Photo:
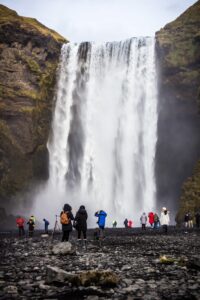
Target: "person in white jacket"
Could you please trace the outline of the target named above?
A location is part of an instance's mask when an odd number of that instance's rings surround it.
[[[163,207],[161,213],[160,222],[163,228],[163,230],[166,234],[168,230],[168,226],[170,221],[169,215],[169,211],[165,208],[167,207]]]

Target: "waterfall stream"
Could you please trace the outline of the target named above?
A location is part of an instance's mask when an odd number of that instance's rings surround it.
[[[102,209],[108,213],[108,226],[115,218],[118,222],[118,226],[122,226],[125,218],[132,219],[135,224],[139,224],[139,216],[143,211],[147,212],[155,208],[156,187],[154,173],[154,165],[157,135],[157,94],[154,44],[154,38],[133,38],[125,41],[100,44],[86,42],[79,44],[66,44],[62,48],[55,107],[52,125],[52,131],[48,144],[50,159],[49,171],[50,175],[48,183],[36,202],[37,215],[39,210],[42,218],[44,211],[43,206],[48,208],[48,216],[45,212],[45,217],[49,218],[61,210],[64,203],[69,203],[73,208],[74,213],[81,204],[85,205],[89,215],[89,226],[95,226],[94,211]]]

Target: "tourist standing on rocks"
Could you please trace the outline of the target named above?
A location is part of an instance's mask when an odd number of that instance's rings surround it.
[[[160,224],[158,223],[160,223],[159,219],[158,214],[155,213],[154,216],[154,228],[157,229],[158,228]]]
[[[163,228],[164,233],[166,233],[167,235],[168,230],[168,226],[170,221],[169,214],[168,210],[164,207],[163,206],[161,213],[160,222]]]
[[[27,223],[29,226],[29,237],[33,237],[35,224],[32,217],[31,217]]]
[[[117,227],[117,221],[115,219],[112,224],[114,229],[115,228]]]
[[[70,240],[69,239],[69,235],[72,230],[72,222],[70,221],[74,220],[74,217],[72,213],[72,209],[70,205],[69,204],[65,204],[63,208],[63,210],[60,214],[60,222],[62,225],[62,230],[63,234],[62,238],[62,242]]]
[[[189,228],[193,228],[193,217],[191,213],[189,211],[188,215],[189,217],[188,222],[188,226]]]
[[[43,221],[44,221],[45,233],[46,234],[48,234],[48,231],[49,221],[44,218]]]
[[[132,228],[133,224],[132,220],[129,220],[128,223],[128,228]]]
[[[147,217],[145,212],[144,211],[140,218],[140,221],[142,226],[142,230],[146,230]]]
[[[87,244],[87,234],[86,236],[87,228],[87,220],[88,216],[87,212],[85,208],[82,204],[77,212],[74,220],[76,225],[75,226],[76,229],[78,233],[78,244],[80,245],[82,244],[81,233],[83,236],[83,240],[86,248]]]
[[[149,220],[149,223],[152,228],[153,228],[154,222],[154,213],[153,212],[149,212],[148,216]]]
[[[128,228],[128,219],[127,218],[124,220],[124,224],[125,228]]]
[[[25,221],[20,215],[16,220],[16,223],[18,227],[19,233],[19,237],[23,236],[24,235],[25,235],[24,225]]]
[[[200,228],[200,212],[198,212],[195,214],[196,226],[198,228]]]
[[[187,212],[184,217],[184,223],[186,229],[188,227],[189,217],[189,213]]]
[[[98,210],[95,214],[95,217],[98,217],[98,219],[97,223],[99,227],[99,237],[100,239],[104,238],[104,233],[105,223],[107,215],[107,213],[105,211],[101,210],[99,212]]]

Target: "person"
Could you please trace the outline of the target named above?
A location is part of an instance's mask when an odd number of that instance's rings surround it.
[[[161,212],[160,221],[161,224],[163,228],[164,233],[166,233],[167,235],[168,230],[168,226],[170,221],[168,209],[167,211],[166,207],[163,207]]]
[[[115,228],[117,227],[117,221],[115,219],[112,224],[114,229]]]
[[[72,231],[72,222],[70,221],[74,220],[74,217],[72,213],[72,209],[70,205],[69,204],[65,204],[63,208],[63,211],[61,211],[60,216],[60,222],[62,225],[62,231],[63,233],[62,238],[62,242],[67,241],[69,240],[69,236],[71,231]]]
[[[184,217],[184,222],[185,228],[187,228],[189,223],[189,213],[187,212]]]
[[[48,234],[48,227],[50,223],[49,222],[49,221],[44,218],[43,220],[44,222],[45,234]]]
[[[19,233],[19,237],[23,236],[24,235],[25,235],[24,225],[25,221],[20,215],[16,220],[16,223],[18,227]]]
[[[157,214],[155,212],[154,217],[154,227],[156,230],[159,226],[159,218]]]
[[[140,218],[140,221],[142,226],[142,230],[146,230],[147,217],[145,212],[144,211]]]
[[[149,223],[152,228],[153,228],[154,222],[154,213],[153,212],[149,212],[148,216],[149,220]]]
[[[127,218],[124,220],[124,224],[125,228],[128,228],[128,219]]]
[[[95,213],[95,217],[98,217],[98,219],[97,223],[99,227],[99,239],[105,238],[104,237],[104,231],[105,225],[107,214],[105,211],[101,210],[96,212]]]
[[[32,215],[30,218],[30,220],[31,218],[35,225],[36,222],[36,220],[35,216]]]
[[[35,224],[33,220],[33,218],[30,218],[28,222],[27,223],[29,226],[29,237],[33,237]]]
[[[128,220],[128,228],[132,228],[133,223],[132,220]]]
[[[189,211],[188,216],[188,226],[189,228],[193,228],[193,217],[191,213]]]
[[[199,228],[200,228],[200,212],[197,212],[195,215],[196,227]]]
[[[88,215],[84,205],[81,205],[79,209],[76,214],[75,219],[74,217],[75,227],[77,231],[78,235],[77,240],[78,238],[78,244],[81,245],[82,243],[81,234],[82,232],[83,237],[83,241],[86,249],[87,245],[87,221]]]

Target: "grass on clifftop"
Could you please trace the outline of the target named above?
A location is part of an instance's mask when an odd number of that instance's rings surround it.
[[[200,1],[199,1],[190,7],[182,14],[175,20],[167,25],[155,34],[159,45],[165,49],[166,63],[171,67],[185,67],[189,65],[195,65],[198,60],[199,62],[199,56],[200,34]]]
[[[10,9],[5,6],[0,4],[0,24],[3,23],[8,23],[17,22],[21,23],[21,26],[27,28],[28,26],[31,30],[32,29],[39,31],[42,35],[46,36],[50,36],[54,38],[57,42],[64,43],[68,42],[67,41],[67,40],[55,31],[46,27],[35,19],[26,17],[22,17],[18,15],[15,11]]]

